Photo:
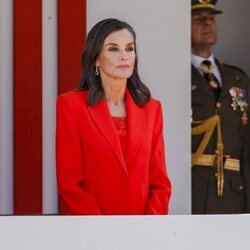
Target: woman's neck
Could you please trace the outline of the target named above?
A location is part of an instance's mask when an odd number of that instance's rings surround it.
[[[108,107],[111,114],[111,116],[115,116],[122,117],[126,116],[125,94],[126,86],[126,80],[120,80],[122,81],[106,82],[102,82]]]
[[[115,81],[111,83],[112,82],[107,83],[103,83],[103,86],[105,94],[107,101],[111,102],[116,105],[119,103],[123,103],[125,100],[125,99],[126,81],[122,80],[124,81]]]

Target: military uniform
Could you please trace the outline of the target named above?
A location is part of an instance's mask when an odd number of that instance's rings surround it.
[[[250,187],[249,159],[249,147],[250,143],[248,115],[247,104],[247,99],[249,80],[246,74],[238,68],[222,64],[216,60],[216,62],[222,78],[222,89],[219,97],[217,101],[208,83],[196,68],[192,65],[192,110],[193,128],[200,125],[195,123],[195,121],[201,121],[201,124],[209,118],[216,116],[220,126],[215,126],[213,131],[205,148],[200,157],[193,162],[192,171],[192,213],[196,214],[211,213],[242,213],[250,211],[250,204],[249,199]],[[220,129],[223,147],[222,172],[222,193],[218,193],[218,167],[216,163],[216,159],[218,151],[218,132]],[[192,136],[192,153],[194,155],[201,144],[204,137],[204,133],[200,133]],[[214,125],[208,124],[206,130]],[[244,101],[245,105],[241,106]]]

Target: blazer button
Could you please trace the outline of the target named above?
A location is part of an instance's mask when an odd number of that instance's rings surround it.
[[[239,191],[243,191],[243,186],[241,184],[239,187]]]
[[[217,108],[221,108],[222,104],[219,102],[217,102],[216,105]]]

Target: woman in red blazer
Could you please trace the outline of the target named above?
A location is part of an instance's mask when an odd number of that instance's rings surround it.
[[[140,80],[137,69],[136,40],[135,32],[129,24],[115,19],[105,19],[94,26],[87,36],[86,45],[82,58],[83,72],[80,89],[60,95],[57,104],[57,118],[56,151],[58,188],[62,204],[61,212],[65,214],[94,215],[132,215],[155,214],[167,214],[171,189],[170,181],[167,175],[164,155],[163,126],[162,111],[160,102],[152,98],[148,89]]]

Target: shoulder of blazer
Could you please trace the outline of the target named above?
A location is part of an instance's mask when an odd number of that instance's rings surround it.
[[[231,76],[231,80],[232,80],[234,84],[243,84],[244,88],[249,89],[249,78],[247,74],[240,68],[236,66],[231,65],[219,62],[216,58],[216,64],[218,65],[220,72],[222,75],[223,76],[227,76],[225,77],[230,78]]]
[[[163,112],[164,108],[159,100],[152,98],[146,103],[146,104],[142,106],[144,110],[147,114],[148,116],[153,117],[157,117],[158,115],[162,115],[164,111]]]
[[[230,64],[223,63],[216,59],[216,63],[219,67],[220,68],[221,68],[226,71],[230,71],[236,78],[240,78],[239,77],[244,79],[244,80],[248,81],[249,78],[246,72],[240,68],[234,65],[230,65]]]
[[[145,107],[145,109],[149,109],[158,108],[159,105],[161,105],[161,102],[158,100],[154,98],[151,98],[146,104],[141,107]]]
[[[72,104],[75,105],[83,105],[83,104],[87,105],[87,91],[77,90],[73,90],[59,95],[58,99],[62,99],[66,100]]]
[[[225,63],[222,63],[222,66],[229,68],[234,71],[242,74],[246,76],[247,78],[247,75],[245,71],[238,67],[234,65],[230,65]]]

